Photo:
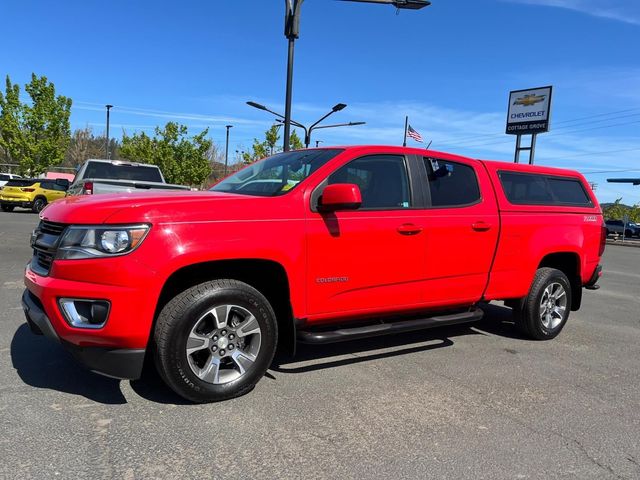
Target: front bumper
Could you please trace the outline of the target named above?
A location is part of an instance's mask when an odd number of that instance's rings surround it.
[[[145,355],[145,349],[126,349],[90,346],[82,347],[60,339],[37,297],[28,290],[25,290],[22,297],[22,306],[28,323],[33,333],[43,335],[62,344],[74,357],[78,361],[91,371],[114,378],[123,379],[136,379],[141,376]]]

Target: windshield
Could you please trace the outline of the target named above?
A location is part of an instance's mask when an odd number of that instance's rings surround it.
[[[258,196],[276,196],[285,194],[294,188],[299,183],[320,167],[343,151],[339,149],[322,149],[320,150],[303,150],[280,153],[260,161],[246,168],[227,178],[211,188],[210,191],[227,192]]]

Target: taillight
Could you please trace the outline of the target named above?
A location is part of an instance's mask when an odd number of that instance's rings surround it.
[[[83,194],[89,194],[87,195],[93,194],[93,182],[86,182],[83,187]]]
[[[21,191],[26,192],[34,192],[35,190],[35,188],[21,188]]]
[[[607,229],[605,224],[603,220],[603,222],[601,226],[601,233],[599,251],[599,256],[602,256],[605,250],[607,234]]]

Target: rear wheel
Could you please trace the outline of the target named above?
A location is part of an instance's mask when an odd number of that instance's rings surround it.
[[[38,213],[42,211],[47,204],[47,200],[41,197],[39,197],[34,200],[32,207],[32,211],[36,213]]]
[[[547,340],[555,338],[563,328],[569,316],[571,308],[571,285],[566,275],[560,270],[545,267],[538,269],[528,295],[514,311],[516,326],[526,335],[537,340]]]
[[[14,210],[14,206],[12,205],[8,205],[2,204],[0,208],[5,212],[11,212]]]
[[[196,402],[212,402],[232,398],[250,391],[265,373],[273,358],[277,342],[277,324],[273,310],[264,296],[250,285],[234,280],[214,280],[197,285],[174,297],[162,310],[159,316],[154,334],[156,358],[156,364],[161,376],[174,391],[186,399]]]

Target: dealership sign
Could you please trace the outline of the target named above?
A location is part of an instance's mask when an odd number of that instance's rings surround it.
[[[518,135],[535,134],[549,131],[550,112],[552,91],[551,86],[537,88],[524,90],[510,91],[509,100],[506,133]]]

